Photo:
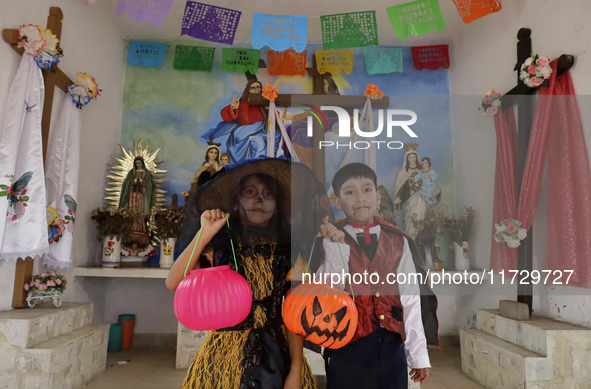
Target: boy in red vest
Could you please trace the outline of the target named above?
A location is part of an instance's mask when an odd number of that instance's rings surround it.
[[[416,382],[425,382],[429,376],[430,363],[426,344],[439,345],[437,332],[438,326],[436,315],[437,301],[432,291],[420,281],[427,275],[421,265],[422,260],[415,242],[402,231],[374,216],[380,200],[375,171],[363,164],[353,163],[345,166],[338,171],[332,182],[335,195],[335,206],[346,214],[346,221],[333,226],[326,218],[321,230],[325,259],[318,271],[318,275],[333,273],[350,274],[351,278],[345,278],[340,285],[332,285],[348,291],[352,288],[359,316],[356,332],[350,344],[336,350],[326,349],[324,353],[328,389],[406,389],[408,385],[407,365],[411,367],[410,377]]]

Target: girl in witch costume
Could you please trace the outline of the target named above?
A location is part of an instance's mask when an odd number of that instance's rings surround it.
[[[421,280],[425,280],[426,274],[421,265],[422,261],[416,245],[408,235],[386,222],[374,216],[381,200],[375,172],[369,167],[360,163],[352,163],[343,167],[335,174],[332,183],[335,193],[335,206],[346,214],[346,220],[335,225],[329,224],[327,219],[321,228],[322,244],[325,260],[318,270],[318,275],[332,274],[349,274],[350,278],[336,287],[353,292],[358,312],[358,323],[352,342],[336,350],[325,349],[324,354],[328,389],[406,389],[408,385],[407,365],[411,367],[410,377],[416,382],[425,382],[429,376],[430,363],[426,344],[438,346],[437,299],[431,290]],[[364,274],[371,276],[360,281],[354,281]]]
[[[165,284],[174,291],[181,281],[194,246],[196,255],[201,253],[197,267],[229,265],[246,279],[251,286],[253,297],[251,312],[244,321],[233,327],[210,331],[181,388],[268,389],[315,389],[315,382],[310,369],[303,355],[303,339],[287,330],[284,326],[281,311],[283,298],[290,291],[291,255],[299,250],[298,241],[312,243],[316,229],[324,215],[330,212],[324,188],[309,168],[281,159],[264,159],[252,161],[222,170],[201,186],[190,199],[185,215],[184,234],[194,238],[178,258],[170,272]],[[233,239],[238,268],[236,270],[229,238]],[[291,185],[291,181],[301,183],[306,181],[306,188],[302,185]],[[195,269],[194,259],[189,266],[189,270]],[[323,211],[318,203],[327,204]],[[198,228],[202,234],[197,242]],[[229,229],[225,220],[229,215]],[[200,218],[200,225],[194,222]],[[304,209],[308,212],[294,211]]]

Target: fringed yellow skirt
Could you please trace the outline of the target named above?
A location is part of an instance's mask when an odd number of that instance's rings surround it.
[[[239,389],[242,376],[244,372],[243,363],[245,356],[244,348],[251,330],[238,330],[234,331],[210,331],[197,357],[189,369],[188,374],[181,389]],[[302,389],[316,389],[315,380],[304,356],[301,374]],[[264,386],[259,389],[268,389]]]

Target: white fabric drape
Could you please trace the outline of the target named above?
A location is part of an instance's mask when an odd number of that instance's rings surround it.
[[[44,83],[42,73],[31,55],[24,54],[8,93],[4,119],[0,132],[0,193],[5,195],[0,197],[0,259],[13,259],[33,257],[47,253],[48,247],[46,212],[46,199],[42,152],[41,118],[42,118],[44,95]]]
[[[53,214],[48,212],[48,219],[56,217],[55,212],[63,224],[60,228],[61,237],[56,241],[50,242],[49,252],[42,261],[44,265],[57,268],[67,268],[72,266],[71,253],[73,238],[74,219],[76,211],[79,167],[80,129],[80,111],[73,102],[70,96],[66,94],[56,125],[50,132],[48,144],[48,152],[46,160],[46,171],[47,205],[55,211]]]
[[[283,156],[283,143],[284,141],[290,153],[292,161],[296,162],[300,161],[287,133],[282,119],[275,105],[274,101],[269,101],[269,114],[267,138],[267,157],[278,157]],[[275,124],[278,123],[282,137],[280,141],[276,155],[274,155],[275,133]]]

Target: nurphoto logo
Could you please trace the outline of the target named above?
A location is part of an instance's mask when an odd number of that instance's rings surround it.
[[[402,109],[387,109],[385,116],[383,109],[378,110],[378,123],[377,128],[369,131],[361,130],[360,125],[359,110],[354,108],[353,125],[353,129],[358,137],[369,138],[375,138],[381,134],[385,126],[387,138],[392,138],[394,128],[399,127],[403,129],[410,137],[414,138],[418,137],[414,131],[409,127],[417,122],[417,116],[414,111]],[[313,137],[313,116],[323,128],[328,126],[327,120],[322,111],[331,110],[337,114],[339,123],[338,136],[344,138],[351,138],[351,118],[348,112],[343,108],[335,106],[321,106],[319,110],[308,105],[309,109],[305,110],[312,115],[307,117],[307,137]],[[365,141],[346,142],[320,141],[318,146],[320,149],[331,147],[342,148],[369,149],[373,143],[379,149],[381,144],[385,144],[388,149],[403,149],[403,143],[399,141],[379,141],[373,140],[369,141]],[[384,120],[386,123],[384,127]]]

